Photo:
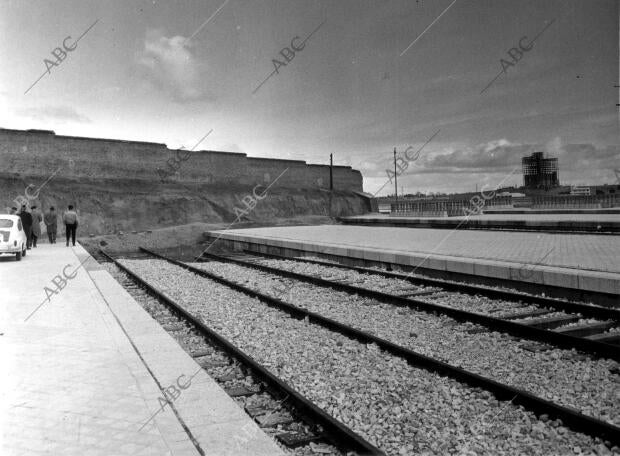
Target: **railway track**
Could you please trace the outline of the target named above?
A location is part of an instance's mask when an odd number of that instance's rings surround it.
[[[275,376],[265,368],[180,305],[144,280],[137,274],[103,251],[95,256],[100,261],[110,261],[126,275],[121,284],[135,295],[144,289],[150,299],[145,306],[151,314],[189,353],[224,389],[228,395],[241,404],[248,415],[266,432],[272,434],[281,445],[291,449],[303,449],[299,454],[314,454],[312,448],[319,448],[331,455],[335,449],[337,454],[384,455],[382,451],[327,414],[285,382]],[[144,253],[128,255],[133,259],[142,259],[151,256]],[[248,387],[248,377],[251,383]]]
[[[387,278],[407,281],[413,285],[431,287],[437,287],[444,290],[475,295],[482,295],[494,299],[502,299],[512,301],[522,301],[567,312],[579,313],[596,318],[619,318],[620,311],[616,308],[600,305],[590,305],[532,294],[512,290],[440,279],[395,272],[386,269],[346,265],[333,261],[320,260],[304,257],[287,257],[280,255],[244,250],[244,255],[227,255],[255,260],[261,258],[292,261],[302,264],[313,264],[345,270],[355,271],[364,274],[371,274]]]
[[[437,374],[444,375],[475,388],[481,388],[490,392],[499,400],[510,400],[513,404],[522,406],[540,416],[553,417],[560,420],[568,427],[578,432],[584,433],[614,442],[620,442],[620,428],[610,423],[587,416],[572,409],[541,398],[527,392],[423,355],[389,341],[313,312],[308,311],[219,276],[147,250],[141,249],[146,253],[192,272],[203,277],[207,278],[258,299],[268,305],[297,318],[303,318],[310,322],[340,333],[350,338],[366,344],[373,343],[390,354],[405,360],[411,365]]]
[[[533,346],[532,349],[544,349],[545,345],[566,349],[574,349],[598,357],[620,361],[620,351],[616,345],[604,341],[617,342],[617,335],[600,332],[620,324],[620,310],[582,304],[478,286],[458,284],[434,279],[421,279],[398,274],[364,268],[355,268],[314,260],[308,262],[326,267],[352,270],[365,274],[374,274],[405,281],[414,285],[423,284],[432,288],[420,290],[416,287],[406,290],[401,289],[398,294],[352,284],[345,278],[330,278],[320,274],[306,274],[263,264],[258,256],[227,256],[204,252],[198,262],[210,259],[237,264],[242,266],[308,283],[370,298],[389,304],[414,308],[422,311],[442,314],[460,321],[466,321],[483,326],[492,331],[498,331],[539,343],[544,346]],[[474,312],[444,304],[436,304],[428,299],[434,294],[446,292],[446,290],[462,292],[469,294],[483,294],[494,299],[501,299],[517,303],[521,300],[530,306],[524,311],[516,310],[500,318],[489,314]],[[581,315],[598,320],[594,323],[582,324],[574,324],[582,319]]]
[[[290,258],[272,254],[250,252],[246,251],[247,255],[236,258],[254,261],[261,257],[284,261],[291,261],[337,269],[353,271],[363,274],[374,275],[411,283],[415,288],[403,290],[401,296],[422,296],[426,299],[432,300],[449,292],[454,292],[475,296],[484,296],[493,300],[502,300],[524,305],[504,314],[501,308],[491,310],[485,314],[494,314],[504,320],[520,321],[526,318],[525,324],[546,329],[553,329],[557,332],[613,345],[620,345],[620,331],[606,332],[611,328],[620,326],[620,310],[611,308],[585,304],[523,293],[521,292],[416,276],[377,269],[344,265],[339,263],[303,258]],[[575,324],[579,316],[598,320],[595,323]]]

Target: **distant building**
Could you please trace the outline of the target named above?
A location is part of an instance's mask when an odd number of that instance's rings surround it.
[[[570,195],[591,195],[591,191],[590,187],[584,186],[571,186],[570,193]]]
[[[501,197],[506,197],[521,198],[527,196],[523,193],[513,192],[504,191],[506,192],[502,192],[496,193],[496,196]]]
[[[533,152],[530,156],[522,158],[522,168],[524,180],[524,187],[531,189],[547,189],[559,186],[558,167],[558,158],[544,158],[544,152]]]

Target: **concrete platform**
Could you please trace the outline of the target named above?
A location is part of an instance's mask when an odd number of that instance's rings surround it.
[[[279,448],[196,363],[133,299],[129,294],[80,247],[68,248],[61,244],[41,244],[18,263],[12,258],[0,257],[0,363],[2,386],[0,397],[0,454],[4,456],[21,455],[276,455],[283,454]],[[63,269],[72,279],[46,302],[45,287],[56,290],[51,281],[57,274],[63,277]],[[164,389],[176,383],[185,386],[171,403],[162,407]],[[84,260],[83,268],[75,269]]]
[[[521,232],[447,230],[443,229],[414,229],[342,225],[279,227],[207,232],[211,240],[219,238],[218,242],[226,243],[231,247],[283,254],[320,254],[333,256],[342,259],[359,260],[368,264],[377,263],[400,266],[405,270],[436,271],[521,283],[561,288],[580,292],[609,294],[616,305],[620,303],[620,270],[620,239],[616,236],[606,236],[582,234],[552,234]]]
[[[487,213],[479,215],[450,217],[434,217],[400,216],[374,213],[356,216],[338,218],[342,223],[347,224],[373,226],[386,226],[420,228],[440,228],[465,230],[471,229],[537,231],[552,232],[556,231],[569,232],[573,231],[595,233],[620,233],[620,213],[616,212],[612,213],[599,213],[595,212],[574,214],[575,213],[539,213],[525,212]]]

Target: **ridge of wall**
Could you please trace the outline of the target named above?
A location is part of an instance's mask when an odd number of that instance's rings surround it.
[[[161,179],[162,171],[171,171],[166,162],[177,154],[184,158],[189,151],[170,149],[160,143],[56,135],[52,130],[16,130],[0,128],[0,158],[1,168],[4,173],[32,176],[48,177],[58,170],[59,175],[68,178],[111,179],[127,179],[157,181]],[[165,180],[172,182],[204,183],[227,185],[268,185],[278,178],[273,187],[329,188],[329,165],[308,164],[304,161],[254,157],[249,157],[243,153],[201,150],[192,152],[186,161],[181,161],[176,172],[166,175]],[[347,166],[333,166],[334,188],[338,190],[362,191],[362,177],[360,172]]]

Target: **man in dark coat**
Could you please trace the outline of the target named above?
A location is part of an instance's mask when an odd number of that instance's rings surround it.
[[[57,214],[53,206],[44,214],[44,222],[45,224],[49,242],[52,244],[56,243],[57,227]]]
[[[41,234],[41,229],[40,224],[43,218],[41,214],[36,205],[31,206],[32,226],[32,247],[35,248],[37,247],[37,241]]]
[[[27,210],[26,205],[22,205],[21,212],[20,210],[19,216],[22,222],[23,228],[27,237],[27,249],[31,249],[32,237],[32,228],[33,220],[31,214]]]

